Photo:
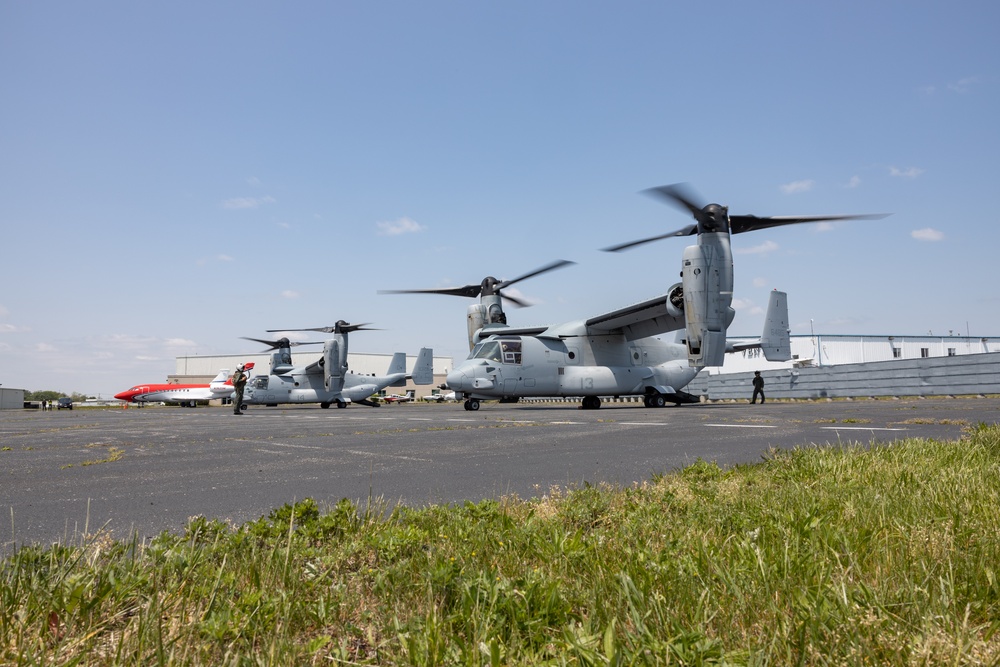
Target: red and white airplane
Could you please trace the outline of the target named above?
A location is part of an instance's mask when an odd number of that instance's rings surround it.
[[[383,398],[384,401],[391,404],[394,403],[404,403],[414,401],[414,390],[408,390],[405,395],[393,394],[388,395]]]
[[[224,369],[208,384],[156,384],[138,385],[115,395],[116,399],[135,403],[158,402],[179,404],[183,407],[195,407],[196,403],[229,397],[234,390],[228,369]],[[251,362],[244,365],[245,372],[251,370],[255,365]]]

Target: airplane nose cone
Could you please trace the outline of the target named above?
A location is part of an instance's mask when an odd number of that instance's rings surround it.
[[[119,400],[128,400],[127,392],[122,392],[117,394],[113,397]]]
[[[449,372],[446,378],[446,386],[453,391],[462,390],[467,379],[465,375],[462,371],[456,369]]]

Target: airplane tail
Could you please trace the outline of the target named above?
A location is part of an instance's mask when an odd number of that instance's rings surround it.
[[[212,380],[211,380],[210,384],[221,383],[225,383],[230,376],[229,369],[222,369],[216,377]]]
[[[760,349],[767,361],[787,361],[791,359],[790,339],[788,322],[787,299],[787,294],[774,289],[770,295],[762,334],[759,340],[737,343],[727,342],[725,352],[731,353],[754,349]]]
[[[411,377],[414,384],[421,385],[429,385],[433,383],[433,352],[432,348],[421,348],[412,372]]]
[[[789,361],[791,357],[787,302],[787,294],[774,289],[770,294],[768,307],[761,339],[761,349],[767,361]]]
[[[394,354],[388,369],[387,375],[391,376],[392,375],[401,374],[405,376],[406,372],[406,355],[402,352],[398,352]],[[405,377],[402,377],[401,379],[387,386],[396,387],[403,387],[406,383]]]

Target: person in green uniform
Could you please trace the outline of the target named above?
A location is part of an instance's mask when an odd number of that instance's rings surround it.
[[[242,415],[241,407],[243,400],[245,386],[249,376],[244,371],[244,367],[242,364],[237,367],[237,370],[233,377],[233,386],[235,391],[234,404],[234,415]]]

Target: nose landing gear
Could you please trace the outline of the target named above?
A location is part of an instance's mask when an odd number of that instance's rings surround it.
[[[478,411],[480,407],[480,402],[476,399],[468,399],[463,403],[465,411]]]

